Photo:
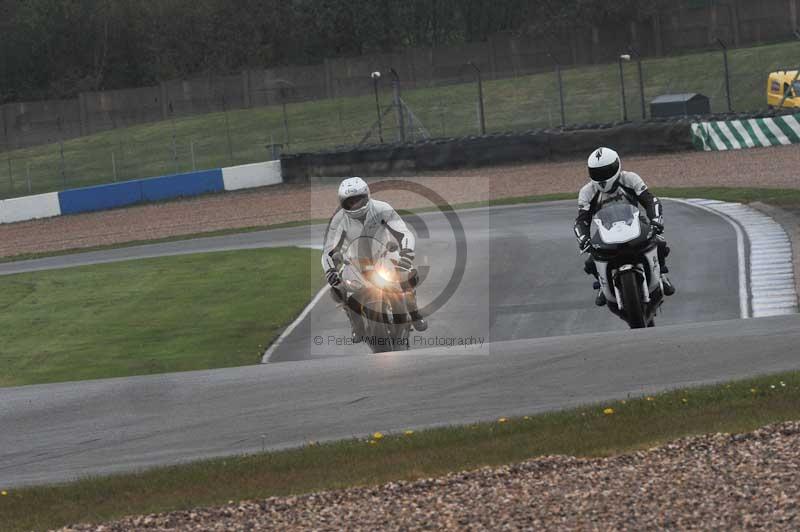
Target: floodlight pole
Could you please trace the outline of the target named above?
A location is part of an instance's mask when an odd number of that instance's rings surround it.
[[[404,144],[406,140],[405,135],[404,110],[402,106],[402,100],[400,94],[400,80],[398,74],[394,68],[390,68],[390,72],[392,75],[393,92],[394,98],[394,103],[397,115],[397,119],[399,128],[400,140]]]
[[[384,143],[382,132],[382,118],[380,109],[378,85],[382,74],[378,71],[374,71],[371,75],[373,81],[376,109],[378,130],[378,134],[381,145]]]
[[[641,112],[642,120],[646,120],[646,110],[644,88],[643,72],[642,63],[642,59],[640,54],[638,50],[631,45],[629,48],[630,53],[636,58],[637,64],[638,78],[639,84],[640,100]]]
[[[726,95],[727,101],[727,106],[728,112],[732,112],[732,107],[730,87],[730,78],[728,58],[727,47],[725,43],[719,38],[717,38],[717,42],[723,50],[723,55],[725,78]]]
[[[478,106],[480,129],[481,135],[485,135],[486,133],[485,115],[484,108],[484,99],[483,95],[482,78],[480,69],[470,60],[467,64],[471,66],[475,71],[477,79],[478,91]]]
[[[623,67],[623,59],[624,55],[620,55],[618,59],[619,72],[621,92],[622,111],[623,115],[623,121],[626,122],[628,121],[627,105],[626,101],[625,88],[624,76]]]

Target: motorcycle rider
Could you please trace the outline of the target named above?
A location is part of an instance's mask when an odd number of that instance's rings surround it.
[[[664,229],[662,204],[648,189],[641,177],[635,173],[622,170],[620,158],[616,151],[605,147],[599,147],[588,158],[588,170],[591,181],[581,188],[578,199],[579,211],[574,228],[580,250],[585,252],[591,248],[590,235],[590,228],[592,217],[605,204],[615,201],[627,201],[634,205],[640,205],[644,208],[652,226],[657,230],[657,253],[662,276],[664,294],[671,297],[675,292],[675,287],[666,276],[669,271],[665,262],[670,250],[662,234]],[[591,253],[585,264],[584,271],[598,279],[598,272]],[[601,288],[596,296],[595,305],[602,306],[606,304],[606,298]]]
[[[412,271],[409,282],[412,288],[405,292],[407,306],[415,331],[426,331],[427,323],[418,310],[414,288],[419,280],[414,265],[414,257],[415,237],[398,214],[388,203],[371,199],[368,184],[358,176],[342,180],[338,190],[338,198],[340,207],[331,220],[323,242],[322,266],[330,287],[330,294],[337,303],[351,303],[344,305],[352,328],[352,337],[355,344],[361,342],[365,333],[365,328],[361,314],[351,307],[359,308],[359,303],[355,301],[342,285],[337,261],[341,251],[359,238],[378,239],[383,235],[384,227],[390,238],[397,241],[400,257],[399,266]],[[359,246],[360,253],[363,247]]]

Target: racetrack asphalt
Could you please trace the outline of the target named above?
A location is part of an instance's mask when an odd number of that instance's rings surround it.
[[[583,272],[584,256],[577,256],[572,227],[576,210],[574,201],[564,201],[526,205],[472,209],[456,211],[466,239],[467,260],[464,276],[451,297],[429,318],[430,328],[425,334],[412,334],[412,348],[464,338],[482,338],[485,342],[627,329],[627,325],[604,308],[593,306],[592,279]],[[685,204],[666,200],[667,238],[673,250],[668,262],[679,295],[667,299],[656,322],[660,325],[739,318],[737,247],[735,230],[719,216]],[[111,249],[0,264],[0,275],[181,254],[286,246],[320,246],[325,226],[311,225]],[[366,345],[342,345],[350,335],[345,312],[336,309],[334,301],[325,295],[271,356],[272,362],[368,353]],[[424,213],[410,221],[418,233],[417,262],[420,268],[428,267],[429,274],[418,291],[422,308],[436,299],[444,290],[455,268],[456,236],[446,217],[440,213]],[[318,280],[323,274],[316,262],[308,275]],[[324,344],[318,347],[313,339],[321,335]]]
[[[468,257],[463,279],[450,299],[429,317],[429,329],[424,333],[411,333],[411,349],[478,339],[488,342],[627,329],[627,325],[604,308],[594,307],[593,279],[583,272],[584,256],[578,256],[572,226],[576,212],[574,202],[553,202],[542,204],[462,211],[458,214],[466,236]],[[655,323],[662,325],[740,318],[736,234],[730,224],[718,216],[682,203],[667,201],[668,232],[666,236],[673,251],[668,260],[671,276],[678,288],[678,295],[667,299]],[[269,357],[270,362],[346,356],[356,352],[369,353],[368,346],[349,344],[350,329],[344,312],[336,309],[336,303],[326,294]],[[428,232],[424,238],[418,238],[418,264],[430,266],[429,275],[418,291],[419,302],[423,308],[444,292],[455,266],[455,241],[450,224],[442,214],[422,215]]]
[[[490,352],[479,348],[426,349],[372,356],[363,355],[205,371],[0,389],[0,485],[4,487],[70,480],[79,476],[114,473],[208,457],[247,453],[301,445],[305,443],[439,425],[456,424],[534,413],[693,385],[800,368],[796,347],[800,341],[800,315],[691,324],[632,331],[510,341],[494,344]]]
[[[428,339],[483,338],[486,343],[469,347],[413,349],[409,352],[365,357],[366,346],[317,346],[312,338],[347,335],[347,320],[325,296],[276,351],[273,360],[292,362],[184,373],[0,389],[0,487],[67,480],[80,475],[109,473],[206,457],[278,448],[386,430],[466,422],[567,407],[582,403],[799,367],[794,351],[800,330],[797,316],[740,321],[736,237],[733,228],[721,217],[685,204],[667,202],[668,238],[674,251],[668,262],[679,293],[666,301],[656,329],[631,331],[605,308],[594,308],[590,278],[583,273],[571,228],[575,212],[573,201],[458,211],[465,231],[468,252],[463,280],[445,304],[430,317],[430,330],[422,335],[418,348]],[[11,273],[154,256],[253,247],[319,244],[323,227],[307,226],[109,250],[0,265],[0,273]],[[447,284],[455,262],[455,245],[449,225],[440,213],[420,214],[425,226],[417,245],[419,265],[433,265],[419,295],[424,306]],[[321,276],[315,264],[308,275]]]

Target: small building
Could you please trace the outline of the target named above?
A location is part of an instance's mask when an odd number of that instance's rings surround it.
[[[703,115],[711,113],[710,99],[706,96],[698,93],[684,93],[680,94],[667,94],[658,96],[650,102],[650,116],[655,118],[660,117]]]

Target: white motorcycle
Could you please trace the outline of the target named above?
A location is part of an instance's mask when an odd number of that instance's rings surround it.
[[[598,272],[599,281],[594,288],[603,290],[609,310],[627,322],[631,328],[655,327],[654,318],[662,303],[664,295],[657,249],[656,228],[636,207],[626,202],[614,202],[606,205],[594,215],[591,228],[591,253]]]

